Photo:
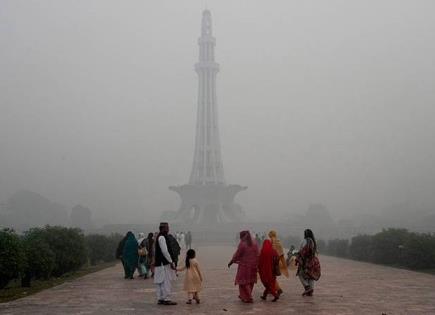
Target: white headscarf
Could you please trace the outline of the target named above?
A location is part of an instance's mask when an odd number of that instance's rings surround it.
[[[145,233],[142,232],[138,234],[138,239],[137,241],[139,245],[140,245],[145,238]]]

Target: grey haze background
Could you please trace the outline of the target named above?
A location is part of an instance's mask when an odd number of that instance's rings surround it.
[[[218,81],[219,118],[226,182],[250,186],[237,198],[250,217],[256,219],[275,219],[292,212],[303,212],[312,202],[326,204],[334,216],[361,213],[375,213],[392,204],[404,202],[435,207],[435,87],[434,1],[337,1],[209,1],[206,5],[212,12],[215,35],[217,39],[216,58],[221,65]],[[179,199],[167,186],[187,182],[193,155],[197,78],[192,68],[197,59],[201,14],[205,1],[34,1],[0,0],[0,202],[22,189],[34,191],[70,208],[79,203],[90,207],[99,223],[141,222],[158,219],[161,211],[178,209]]]

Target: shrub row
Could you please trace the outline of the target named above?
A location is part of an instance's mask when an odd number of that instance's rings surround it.
[[[97,234],[92,234],[85,236],[85,243],[87,244],[88,252],[88,257],[90,265],[95,265],[101,262],[109,262],[115,260],[115,252],[118,245],[123,236],[119,234],[112,234],[108,236]]]
[[[435,234],[429,234],[409,232],[405,229],[387,229],[374,235],[360,235],[353,237],[350,241],[346,239],[335,239],[329,241],[323,251],[324,254],[340,257],[386,265],[407,268],[416,270],[431,269],[435,269]]]
[[[36,279],[48,279],[51,277],[58,277],[68,272],[75,272],[87,263],[94,265],[100,262],[108,262],[115,259],[115,250],[122,236],[115,234],[109,236],[99,235],[90,235],[84,236],[80,229],[55,226],[47,226],[43,228],[33,228],[27,231],[22,235],[18,235],[12,230],[6,229],[0,232],[0,289],[4,288],[11,280],[21,279],[21,286],[30,286],[31,280]]]

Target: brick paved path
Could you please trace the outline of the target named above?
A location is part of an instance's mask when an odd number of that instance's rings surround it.
[[[315,296],[305,298],[301,297],[302,288],[298,280],[293,277],[289,279],[281,278],[280,282],[285,293],[277,303],[265,302],[259,299],[262,289],[260,283],[255,287],[255,304],[242,304],[237,297],[237,289],[233,284],[235,265],[229,271],[226,266],[234,247],[211,246],[198,248],[198,257],[206,279],[205,288],[201,295],[201,305],[185,305],[185,293],[182,291],[183,273],[175,283],[174,298],[180,304],[176,306],[156,306],[154,287],[151,281],[142,279],[124,280],[120,265],[101,271],[19,300],[0,305],[0,314],[163,314],[317,314],[435,314],[435,276],[369,264],[328,257],[321,257],[323,276],[316,285]]]

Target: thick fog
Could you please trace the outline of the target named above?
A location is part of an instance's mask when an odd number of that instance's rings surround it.
[[[435,41],[435,1],[347,1],[216,1],[36,1],[0,0],[0,202],[5,202],[15,192],[25,190],[35,192],[70,209],[78,203],[90,208],[98,224],[157,221],[162,211],[178,209],[179,197],[167,186],[187,183],[192,165],[197,101],[197,77],[193,67],[198,58],[198,42],[202,11],[206,7],[211,11],[216,42],[216,61],[222,66],[217,78],[219,125],[226,182],[250,187],[236,198],[251,220],[276,220],[294,213],[304,213],[313,202],[326,205],[334,218],[345,218],[358,214],[375,214],[395,204],[406,204],[435,209]]]

